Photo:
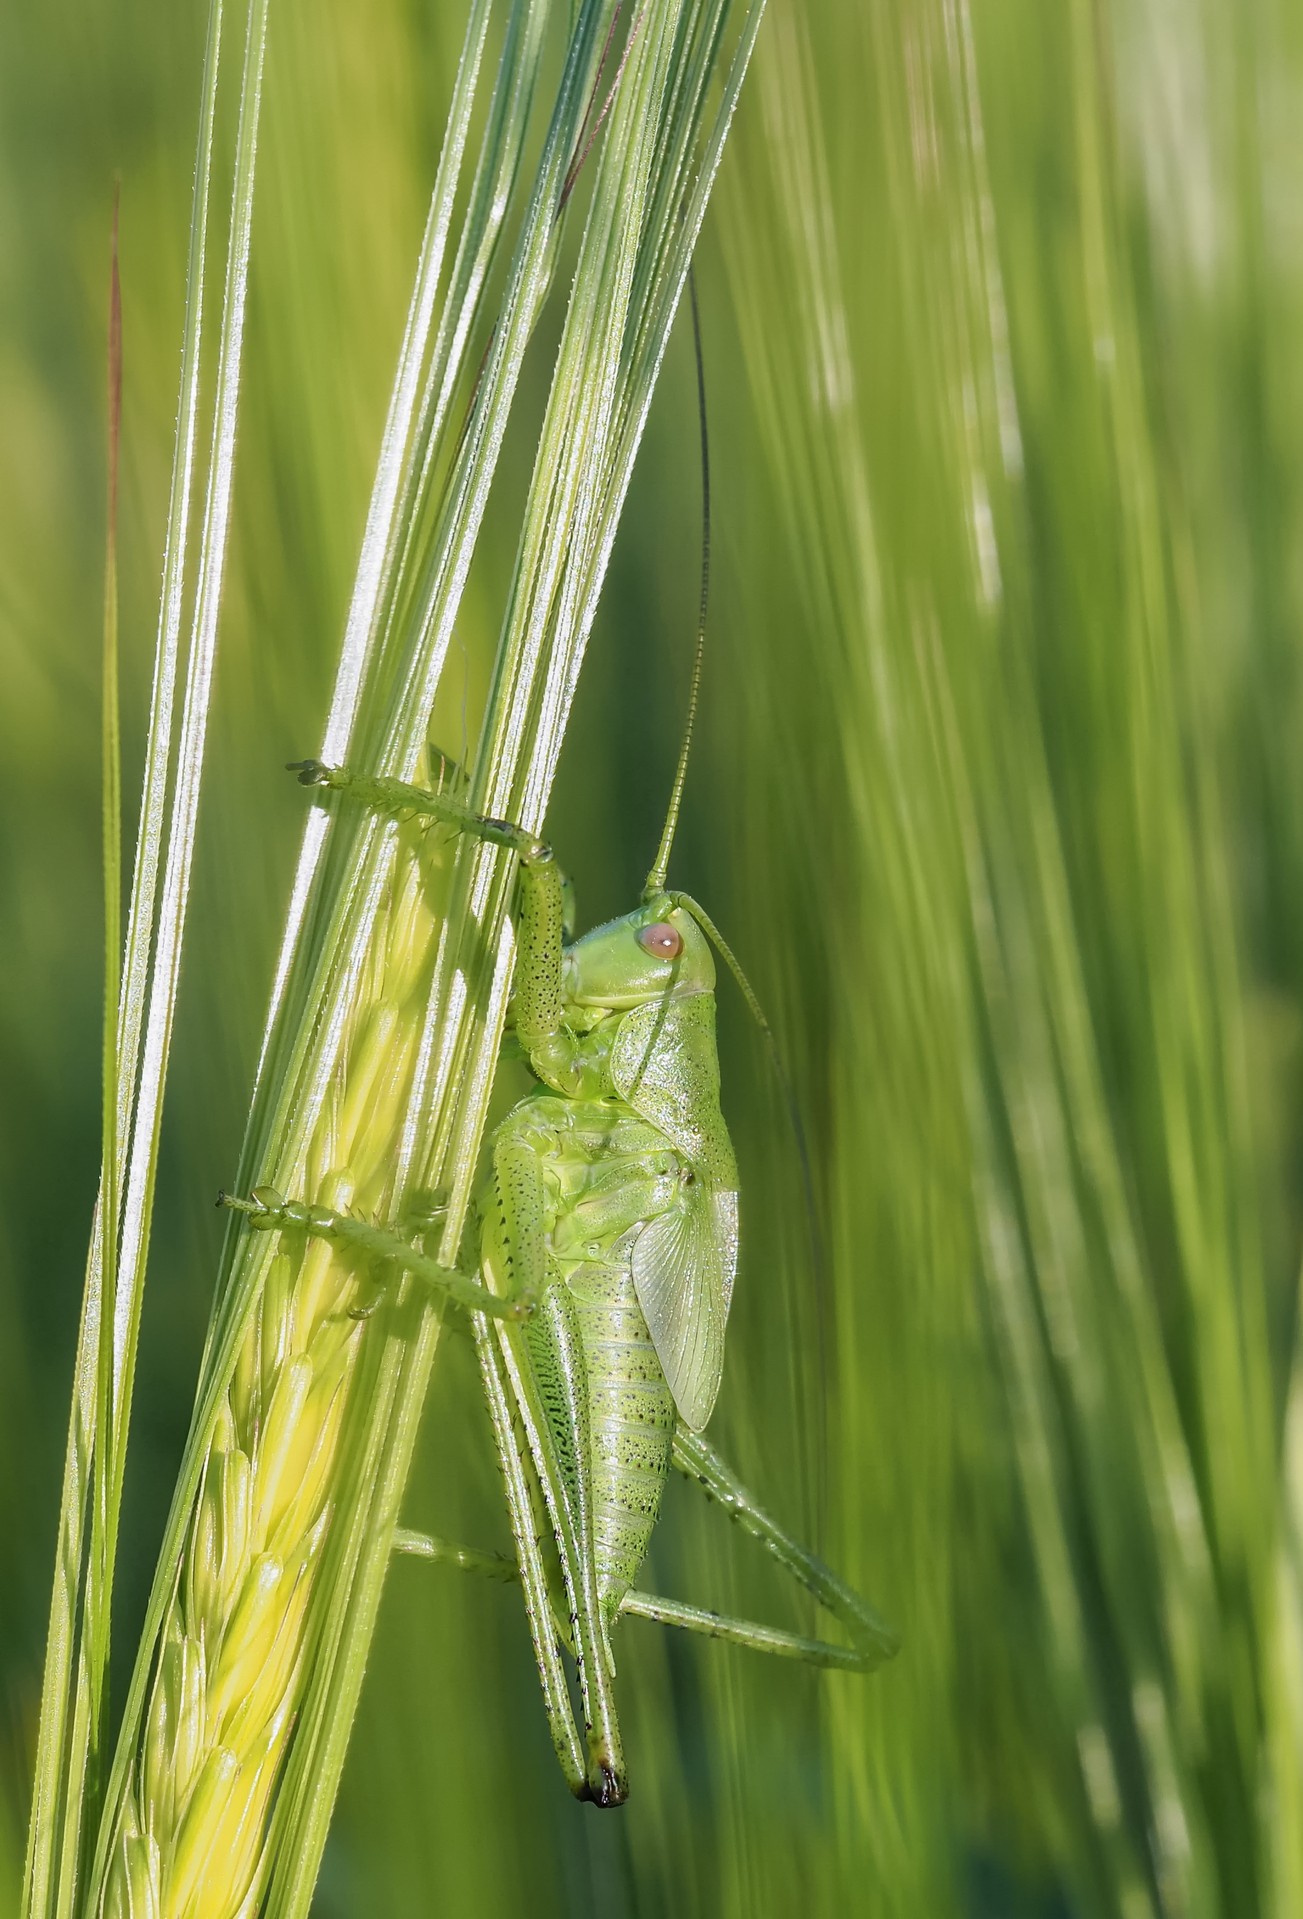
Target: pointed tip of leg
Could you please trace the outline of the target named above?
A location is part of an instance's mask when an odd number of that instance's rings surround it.
[[[327,783],[328,770],[319,760],[308,759],[303,761],[285,763],[285,770],[295,773],[300,783],[306,786]]]
[[[588,1778],[573,1784],[572,1789],[579,1800],[605,1809],[622,1805],[628,1797],[627,1781],[623,1773],[605,1761],[595,1759]]]
[[[623,1774],[605,1763],[598,1763],[589,1782],[589,1793],[592,1800],[598,1807],[609,1808],[621,1805],[626,1801],[628,1794],[627,1782]]]

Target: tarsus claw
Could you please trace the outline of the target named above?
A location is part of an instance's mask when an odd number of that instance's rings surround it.
[[[321,761],[314,759],[306,759],[301,761],[286,763],[286,770],[296,773],[300,783],[309,786],[319,784],[328,784],[330,770]]]

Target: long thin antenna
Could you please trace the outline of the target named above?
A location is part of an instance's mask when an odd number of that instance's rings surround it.
[[[688,280],[697,381],[700,433],[702,490],[702,554],[698,628],[686,723],[667,812],[657,855],[643,891],[646,898],[664,890],[674,836],[677,826],[698,705],[703,663],[710,580],[711,538],[711,500],[709,439],[703,349],[695,270],[689,269]]]

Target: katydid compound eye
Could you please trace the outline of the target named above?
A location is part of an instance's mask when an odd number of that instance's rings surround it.
[[[639,944],[647,951],[656,957],[672,960],[678,957],[683,949],[683,939],[678,930],[669,922],[657,922],[640,930],[637,936]]]

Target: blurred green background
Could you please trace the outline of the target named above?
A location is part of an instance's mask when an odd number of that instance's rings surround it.
[[[772,0],[700,258],[715,466],[716,565],[703,721],[674,875],[719,917],[774,1017],[810,1134],[821,1259],[813,1257],[796,1151],[755,1032],[724,995],[725,1101],[744,1169],[744,1251],[716,1437],[748,1481],[905,1631],[900,1659],[873,1680],[816,1675],[630,1622],[620,1652],[633,1800],[609,1818],[571,1804],[552,1761],[517,1594],[400,1564],[387,1594],[317,1903],[323,1919],[360,1913],[865,1914],[1070,1919],[1303,1914],[1303,1382],[1294,1359],[1303,1159],[1303,698],[1298,641],[1303,565],[1303,16],[1277,1],[1038,0]],[[126,372],[122,577],[128,815],[135,803],[170,456],[204,11],[139,0],[52,0],[0,18],[0,1530],[0,1906],[15,1910],[76,1320],[99,1148],[99,695],[108,211],[120,172]],[[303,803],[279,765],[317,745],[461,29],[461,10],[397,0],[274,0],[225,630],[136,1401],[117,1636],[126,1665],[185,1428],[219,1241],[211,1195],[234,1167]],[[681,327],[650,425],[563,760],[550,826],[588,922],[629,905],[649,862],[681,721],[697,587],[698,471],[689,343]],[[468,1345],[441,1349],[410,1521],[488,1545],[506,1541]],[[793,1603],[720,1520],[672,1487],[650,1584],[779,1619]],[[472,726],[515,549],[512,510],[533,451],[517,434],[461,622]]]

